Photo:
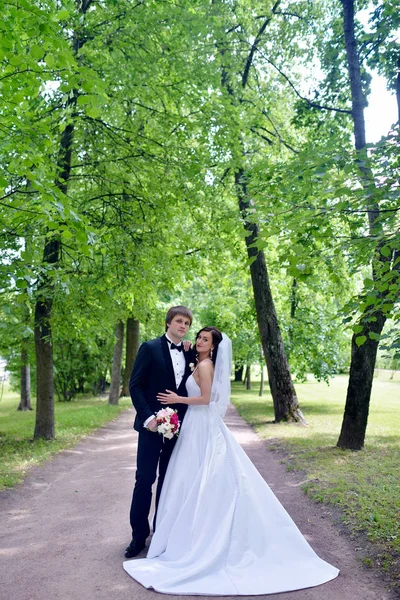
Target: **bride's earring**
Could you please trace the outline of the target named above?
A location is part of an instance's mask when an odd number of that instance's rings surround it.
[[[211,360],[213,355],[213,351],[211,348],[210,353],[210,358]]]

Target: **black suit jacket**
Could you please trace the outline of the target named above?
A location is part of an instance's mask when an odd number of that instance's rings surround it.
[[[186,366],[185,373],[179,388],[176,388],[175,377],[167,340],[164,334],[159,338],[145,342],[140,347],[133,368],[130,379],[129,388],[132,401],[137,413],[134,424],[135,430],[140,431],[145,421],[159,410],[164,407],[157,399],[157,394],[167,389],[175,392],[182,396],[187,396],[185,384],[190,372],[189,364],[194,358],[193,351],[185,352]],[[180,420],[182,420],[187,409],[187,404],[172,404],[172,408],[177,409]]]

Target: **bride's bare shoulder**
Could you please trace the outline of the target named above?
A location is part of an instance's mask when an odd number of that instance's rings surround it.
[[[212,361],[210,360],[202,360],[198,365],[198,369],[199,373],[213,373],[214,371],[214,365]]]

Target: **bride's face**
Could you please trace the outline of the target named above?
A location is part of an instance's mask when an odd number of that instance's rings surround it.
[[[209,353],[213,347],[212,339],[212,335],[211,332],[205,331],[201,331],[196,339],[196,348],[199,353]]]

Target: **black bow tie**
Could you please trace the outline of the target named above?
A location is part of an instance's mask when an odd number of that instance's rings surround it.
[[[183,350],[183,346],[182,344],[178,345],[175,345],[172,341],[170,344],[170,348],[171,350],[176,349],[180,352]]]

